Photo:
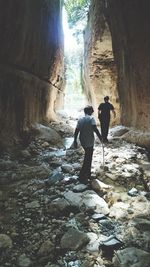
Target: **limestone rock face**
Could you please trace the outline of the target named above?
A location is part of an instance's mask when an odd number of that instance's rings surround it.
[[[124,125],[133,127],[141,130],[149,130],[150,128],[150,64],[149,66],[150,58],[150,43],[149,26],[150,22],[149,9],[150,5],[149,1],[145,1],[135,0],[132,1],[128,0],[113,0],[115,1],[108,0],[106,6],[107,20],[110,26],[112,37],[113,48],[115,60],[117,65],[118,75],[118,88],[119,96],[121,107],[121,121]]]
[[[57,96],[62,94],[61,88],[63,88],[63,40],[62,27],[61,8],[62,8],[60,0],[53,1],[53,0],[20,1],[16,0],[13,1],[9,0],[8,1],[2,0],[0,3],[0,85],[0,121],[1,129],[0,140],[12,139],[10,137],[20,134],[33,123],[45,120],[49,121],[55,119],[55,115],[54,110],[57,103]]]
[[[117,80],[116,66],[114,62],[114,59],[112,51],[112,45],[111,36],[104,12],[105,3],[101,0],[93,0],[90,7],[88,23],[84,36],[84,44],[85,48],[84,61],[84,67],[83,84],[85,92],[89,102],[94,106],[95,114],[97,116],[97,109],[99,105],[103,100],[104,96],[108,95],[110,96],[110,100],[113,104],[116,110],[117,116],[116,120],[111,122],[111,124],[119,123],[120,112],[119,109],[117,88],[116,84]]]

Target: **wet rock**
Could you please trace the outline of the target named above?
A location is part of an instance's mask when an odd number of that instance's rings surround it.
[[[26,204],[25,207],[27,209],[35,209],[40,208],[40,204],[38,200],[35,200],[31,202]]]
[[[71,176],[65,177],[64,178],[59,184],[66,185],[74,183],[76,183],[78,179],[78,176],[74,175],[73,176],[69,177]]]
[[[49,127],[47,127],[41,124],[36,124],[34,127],[37,133],[40,138],[46,140],[44,141],[51,142],[49,143],[59,146],[57,145],[61,145],[62,147],[63,143],[62,145],[62,140],[61,136],[57,133],[57,131]]]
[[[70,122],[68,125],[68,122],[63,119],[65,118],[61,116],[59,121],[51,122],[50,126],[55,130],[61,134],[61,136],[68,135],[69,132],[72,136],[73,133],[73,130],[71,126],[70,127]]]
[[[34,179],[34,178],[38,179],[42,179],[47,178],[50,172],[50,169],[46,166],[41,164],[41,166],[33,166],[35,167],[25,166],[19,167],[17,171],[14,173],[13,171],[12,175],[11,180],[14,181],[30,179]]]
[[[84,192],[88,187],[88,186],[83,184],[79,184],[73,187],[73,192]]]
[[[120,126],[116,126],[112,128],[111,128],[110,132],[111,136],[116,137],[117,136],[121,136],[129,131],[130,130],[126,127],[119,125]]]
[[[49,178],[45,180],[45,184],[49,186],[54,184],[64,179],[64,175],[60,172],[59,171],[55,171],[52,175],[48,177]]]
[[[59,198],[54,200],[48,205],[49,213],[55,215],[53,216],[58,216],[59,214],[59,216],[63,214],[64,215],[69,214],[71,209],[69,202],[65,199],[61,198]]]
[[[43,242],[38,252],[38,255],[43,256],[48,255],[54,252],[54,244],[50,241],[52,240],[47,240]]]
[[[97,195],[94,191],[90,190],[88,190],[82,193],[75,193],[71,191],[68,192],[64,194],[65,198],[73,205],[79,208],[87,211],[89,210],[93,210],[93,212],[101,213],[105,214],[105,215],[109,213],[109,210],[108,205],[105,201],[104,199]]]
[[[104,250],[110,250],[108,249],[116,250],[120,249],[124,244],[124,243],[114,236],[112,235],[110,236],[103,241],[100,242],[99,247]]]
[[[12,241],[10,237],[8,235],[4,234],[0,234],[0,250],[3,249],[13,248],[12,247]]]
[[[21,267],[27,267],[31,266],[31,262],[30,258],[25,255],[27,254],[23,254],[19,256],[18,261],[18,266]]]
[[[77,229],[72,228],[68,230],[68,232],[64,234],[61,240],[61,245],[62,249],[73,250],[77,250],[84,246],[89,242],[89,238],[88,235],[82,232],[77,230]]]
[[[106,219],[106,216],[104,214],[98,213],[96,213],[92,215],[91,218],[96,221],[103,220],[101,219]]]
[[[61,167],[62,171],[65,173],[72,173],[73,172],[73,168],[71,164],[63,164]]]
[[[65,196],[66,200],[68,200],[69,203],[74,206],[78,208],[80,204],[82,197],[82,193],[74,193],[73,191],[69,191],[64,193],[64,198]]]
[[[86,210],[92,210],[98,213],[103,213],[105,215],[109,214],[109,210],[108,205],[105,201],[104,199],[97,195],[94,191],[90,190],[89,190],[85,192],[84,191],[81,202],[80,203],[80,207],[85,209]]]
[[[133,196],[133,197],[138,195],[139,194],[137,189],[135,188],[133,188],[129,190],[128,193],[129,196]]]
[[[122,250],[118,251],[117,250],[115,257],[114,255],[113,261],[114,267],[125,267],[127,266],[132,267],[136,266],[141,267],[148,267],[150,262],[150,253],[144,251],[140,249],[133,247],[129,247]]]

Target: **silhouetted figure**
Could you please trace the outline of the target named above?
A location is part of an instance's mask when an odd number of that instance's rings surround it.
[[[93,152],[94,142],[94,132],[95,132],[100,140],[101,141],[102,139],[99,131],[97,128],[95,119],[91,116],[94,111],[92,106],[86,106],[84,109],[85,116],[81,118],[78,120],[74,135],[74,147],[77,148],[77,138],[79,133],[79,139],[82,146],[85,152],[84,159],[82,167],[80,171],[79,177],[79,181],[82,183],[87,184],[89,179],[91,178],[91,168]]]
[[[104,103],[101,103],[98,108],[98,117],[100,121],[101,131],[102,138],[103,142],[108,142],[107,136],[108,136],[109,127],[110,121],[110,111],[112,111],[115,119],[116,115],[116,112],[115,114],[114,106],[110,103],[109,102],[109,98],[110,97],[106,96],[104,98]]]

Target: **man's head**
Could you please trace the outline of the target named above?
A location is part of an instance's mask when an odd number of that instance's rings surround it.
[[[94,110],[92,106],[89,105],[84,108],[84,113],[90,115],[94,112]]]
[[[105,96],[104,99],[105,102],[108,102],[109,100],[109,96]]]

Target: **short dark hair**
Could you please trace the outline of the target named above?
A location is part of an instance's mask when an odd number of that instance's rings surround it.
[[[84,113],[90,115],[94,112],[94,110],[92,106],[88,105],[84,108]]]
[[[109,96],[105,96],[104,98],[104,102],[105,100],[108,101],[109,100]]]

